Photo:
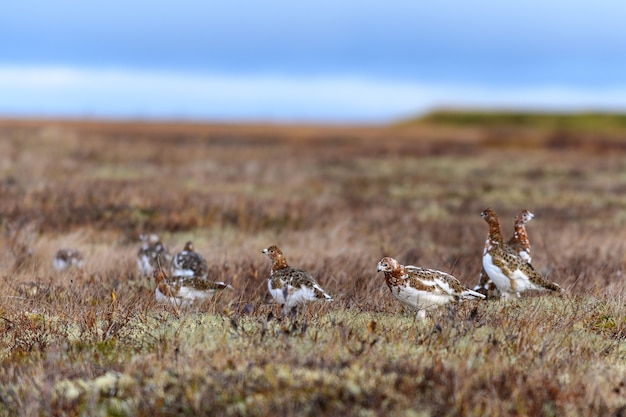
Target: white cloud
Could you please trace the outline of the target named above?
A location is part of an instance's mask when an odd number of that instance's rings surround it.
[[[193,74],[111,69],[86,69],[63,67],[32,67],[0,66],[0,114],[14,115],[90,117],[211,119],[216,120],[256,120],[363,121],[384,122],[439,107],[458,107],[523,108],[545,110],[626,110],[626,85],[611,89],[595,89],[560,86],[515,87],[505,88],[470,85],[438,85],[344,76],[308,77],[260,75]]]

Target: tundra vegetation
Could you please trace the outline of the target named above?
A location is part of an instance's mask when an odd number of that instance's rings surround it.
[[[448,114],[389,126],[291,126],[32,120],[0,120],[0,363],[0,415],[105,416],[215,415],[238,416],[303,415],[522,416],[626,416],[626,245],[626,132],[616,117],[608,129],[588,114],[582,121],[521,118],[457,115],[461,122]],[[467,287],[477,282],[487,228],[479,213],[489,205],[498,212],[505,237],[511,236],[514,213],[525,207],[537,216],[528,226],[535,269],[565,289],[564,295],[530,294],[508,301],[473,301],[441,308],[420,322],[391,296],[375,266],[383,256],[452,273]],[[232,284],[235,290],[185,310],[155,303],[154,282],[138,275],[135,258],[141,233],[157,233],[174,253],[189,239],[208,261],[210,277]],[[292,266],[310,271],[335,301],[305,305],[296,315],[283,317],[266,290],[270,264],[260,250],[272,244],[280,245]],[[76,247],[84,254],[84,267],[58,272],[51,265],[56,250]]]

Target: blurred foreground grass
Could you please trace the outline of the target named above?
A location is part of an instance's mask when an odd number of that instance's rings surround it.
[[[441,310],[426,322],[414,322],[413,315],[329,308],[321,311],[312,306],[296,319],[273,319],[261,314],[225,314],[197,311],[176,315],[171,312],[137,311],[114,335],[80,339],[72,319],[29,314],[18,329],[5,325],[5,338],[37,339],[38,347],[33,353],[14,349],[7,359],[20,377],[3,383],[0,393],[5,408],[27,412],[55,409],[55,414],[118,415],[245,415],[404,414],[411,409],[418,415],[606,415],[624,405],[625,306],[591,297],[530,297],[510,303],[475,303]],[[44,338],[40,333],[44,327],[50,328]]]

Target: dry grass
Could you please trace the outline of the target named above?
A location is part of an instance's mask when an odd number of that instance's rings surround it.
[[[495,138],[473,129],[435,128],[229,126],[0,121],[0,271],[4,291],[0,299],[0,415],[333,415],[623,415],[626,409],[626,315],[624,282],[626,229],[626,164],[623,152],[575,141],[557,151],[542,138]],[[488,205],[498,210],[508,235],[515,212],[525,206],[537,215],[529,227],[535,267],[568,290],[564,297],[531,296],[509,302],[470,303],[436,312],[432,319],[420,324],[391,298],[375,268],[380,257],[390,254],[403,262],[451,271],[468,286],[476,282],[486,227],[478,213]],[[210,264],[211,274],[233,284],[237,290],[187,312],[156,305],[150,282],[138,279],[134,260],[140,232],[158,232],[174,252],[191,238]],[[268,297],[265,280],[270,266],[259,250],[273,243],[279,244],[292,264],[312,271],[335,302],[308,306],[297,319],[275,318],[279,310]],[[87,260],[83,270],[56,274],[50,260],[60,247],[79,247]]]

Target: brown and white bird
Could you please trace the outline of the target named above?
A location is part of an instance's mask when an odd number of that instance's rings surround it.
[[[489,233],[486,241],[482,259],[483,268],[490,279],[505,298],[513,294],[519,294],[528,290],[549,290],[557,292],[563,291],[557,284],[546,281],[512,246],[503,241],[497,216],[494,210],[487,208],[481,213],[481,217],[486,221],[489,227]]]
[[[141,234],[139,237],[142,243],[137,255],[137,264],[140,275],[146,277],[152,276],[155,269],[160,268],[169,267],[171,260],[171,256],[168,249],[160,240],[157,234]]]
[[[401,265],[395,258],[385,257],[378,262],[377,272],[384,272],[386,283],[394,297],[404,304],[416,310],[416,319],[422,319],[426,318],[426,311],[456,301],[467,299],[484,299],[484,295],[464,287],[454,276],[437,270],[430,269],[408,265]]]
[[[176,254],[172,260],[171,269],[172,276],[177,276],[196,277],[204,279],[208,276],[208,265],[204,257],[195,251],[193,243],[189,240],[185,245],[183,251]]]
[[[217,292],[227,289],[234,289],[232,286],[223,282],[215,282],[197,277],[189,276],[166,276],[162,270],[159,268],[154,271],[154,277],[156,285],[155,293],[157,302],[167,304],[171,304],[177,307],[187,307],[198,301],[202,301],[211,297]]]
[[[513,249],[517,251],[520,256],[529,263],[531,263],[531,247],[526,228],[527,223],[534,218],[534,214],[526,209],[522,209],[517,213],[514,224],[514,235],[509,239],[508,243]]]
[[[56,253],[53,259],[53,267],[58,271],[62,271],[67,269],[71,267],[78,268],[82,268],[84,261],[83,255],[79,251],[75,249],[59,249]]]
[[[522,209],[517,214],[514,221],[514,233],[507,243],[527,262],[531,264],[531,247],[526,228],[527,223],[534,218],[534,214],[526,209]],[[489,297],[497,297],[500,295],[498,289],[485,272],[484,268],[481,268],[478,284],[473,289]]]
[[[268,289],[273,298],[282,306],[283,315],[289,313],[293,308],[305,303],[318,300],[333,301],[332,297],[325,291],[320,286],[310,273],[289,266],[281,250],[277,246],[273,245],[262,250],[262,253],[266,255],[271,261],[271,267],[270,276],[268,280]]]

